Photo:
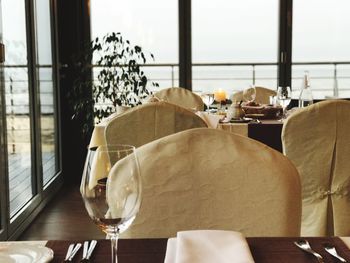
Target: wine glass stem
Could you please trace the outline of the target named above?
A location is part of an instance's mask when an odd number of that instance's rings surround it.
[[[118,238],[119,235],[117,234],[111,234],[113,235],[109,235],[111,242],[111,249],[112,263],[116,263],[118,262],[117,255]]]
[[[287,107],[284,107],[283,110],[283,114],[282,119],[286,119],[286,111]]]

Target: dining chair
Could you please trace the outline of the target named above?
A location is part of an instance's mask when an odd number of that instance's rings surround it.
[[[160,90],[154,93],[154,97],[158,98],[160,100],[172,103],[183,107],[189,109],[193,110],[202,111],[204,110],[204,104],[200,96],[187,89],[178,87],[170,87],[172,88],[168,88]]]
[[[301,206],[301,190],[298,173],[294,166],[285,156],[263,144],[251,139],[222,130],[198,128],[184,131],[167,136],[139,147],[137,153],[142,180],[143,196],[141,208],[132,225],[121,237],[126,238],[166,238],[176,236],[177,231],[201,229],[214,229],[239,231],[248,236],[300,236]],[[128,160],[124,159],[118,164],[121,169],[129,170]]]
[[[283,126],[282,135],[283,152],[295,165],[300,174],[302,187],[302,219],[301,234],[304,236],[326,236],[324,235],[346,236],[350,236],[350,164],[349,160],[350,152],[350,120],[349,116],[350,110],[350,102],[342,100],[332,100],[317,103],[302,109],[288,117]]]
[[[276,91],[271,89],[266,88],[257,86],[256,88],[255,86],[256,92],[256,96],[254,101],[257,103],[262,104],[268,104],[270,103],[269,98],[269,96],[276,96]],[[237,102],[244,101],[243,95],[243,91],[241,91],[234,93],[232,96],[232,100],[233,102]]]
[[[162,137],[188,129],[203,127],[208,127],[204,120],[191,111],[173,104],[165,102],[154,102],[138,106],[130,109],[124,113],[118,115],[111,119],[106,126],[105,131],[106,144],[129,144],[138,147],[144,144]]]

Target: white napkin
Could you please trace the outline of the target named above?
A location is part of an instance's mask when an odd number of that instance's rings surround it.
[[[221,119],[225,116],[220,115],[212,114],[205,112],[204,112],[199,111],[195,113],[204,120],[207,124],[209,128],[213,128],[216,129],[219,123],[220,119]]]
[[[247,243],[244,236],[239,232],[215,230],[197,230],[191,231],[178,232],[177,238],[172,238],[168,240],[165,263],[213,263],[211,262],[220,263],[252,263],[254,262]]]

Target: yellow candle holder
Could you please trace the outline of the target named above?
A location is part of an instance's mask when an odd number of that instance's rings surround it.
[[[214,97],[216,101],[221,103],[222,101],[226,101],[226,97],[227,95],[225,91],[226,90],[220,89],[216,90],[214,93]]]

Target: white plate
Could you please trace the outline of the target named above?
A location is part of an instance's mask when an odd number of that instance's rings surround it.
[[[43,246],[30,244],[14,243],[9,244],[0,244],[0,262],[3,263],[45,263],[50,262],[53,258],[54,253],[51,249]]]

